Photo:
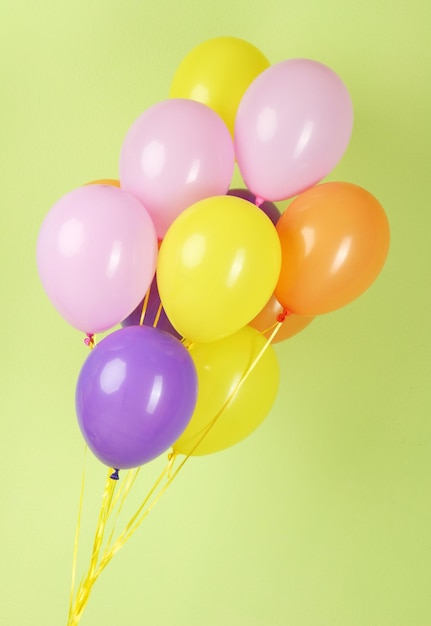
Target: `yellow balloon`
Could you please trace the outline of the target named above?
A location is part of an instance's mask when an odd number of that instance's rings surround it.
[[[277,394],[279,381],[279,368],[274,348],[269,345],[236,394],[232,395],[241,379],[267,341],[259,332],[250,327],[244,327],[236,333],[219,341],[206,344],[195,345],[190,352],[196,368],[198,377],[198,397],[195,411],[187,428],[173,446],[174,452],[196,456],[213,453],[234,445],[246,437],[262,423],[272,406]],[[193,450],[208,426],[219,413],[221,413],[197,447]],[[220,411],[231,396],[231,401],[224,410]]]
[[[183,336],[197,343],[211,342],[232,334],[247,324],[264,306],[273,292],[281,268],[281,254],[279,238],[271,221],[258,207],[240,198],[226,195],[207,198],[193,205],[180,214],[167,231],[160,248],[157,269],[157,279],[160,296],[166,313],[174,328]]]
[[[207,105],[217,112],[222,118],[233,135],[236,112],[244,93],[253,80],[270,65],[269,61],[255,46],[244,40],[233,37],[219,37],[204,42],[193,49],[183,60],[180,64],[175,75],[171,86],[170,97],[192,99]]]

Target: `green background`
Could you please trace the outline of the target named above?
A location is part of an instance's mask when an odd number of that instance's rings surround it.
[[[75,381],[87,352],[80,335],[61,319],[41,289],[35,265],[35,242],[42,219],[54,202],[71,189],[96,178],[117,177],[118,154],[127,129],[145,108],[167,97],[172,76],[184,55],[199,42],[218,35],[235,35],[256,44],[273,63],[290,57],[309,57],[327,64],[340,75],[351,93],[355,110],[355,127],[350,147],[329,179],[355,182],[372,192],[385,207],[391,226],[391,251],[383,272],[367,293],[347,307],[316,320],[305,331],[277,347],[281,368],[281,388],[274,408],[262,427],[246,441],[221,454],[191,460],[151,515],[98,581],[81,625],[277,626],[430,626],[431,517],[430,272],[431,6],[426,0],[395,1],[363,0],[233,2],[92,0],[23,2],[3,0],[0,11],[1,331],[1,514],[0,623],[9,625],[65,625],[84,445],[73,414]],[[79,568],[85,567],[105,478],[105,469],[89,455]],[[136,502],[145,494],[159,470],[157,461],[144,469],[136,490]]]

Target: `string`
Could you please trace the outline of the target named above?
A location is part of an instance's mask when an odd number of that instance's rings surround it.
[[[126,486],[127,486],[132,478],[132,476],[136,470],[129,470],[126,475],[125,479],[120,482],[119,484],[119,488],[117,489],[112,502],[112,510],[114,510],[117,503],[124,491]]]
[[[118,521],[121,512],[126,499],[132,488],[140,471],[141,467],[128,471],[125,481],[124,479],[120,488],[117,493],[112,505],[112,510],[114,510],[117,503],[121,495],[121,500],[116,512],[114,520],[112,529],[109,537],[107,541],[105,550],[109,547],[112,541]]]
[[[175,462],[178,455],[177,451],[173,451],[168,454],[168,462],[167,475],[168,479],[172,476],[173,466]]]
[[[101,507],[93,546],[93,550],[87,575],[82,582],[78,591],[75,606],[75,611],[73,617],[77,620],[73,624],[78,622],[87,602],[95,580],[92,580],[95,571],[106,524],[108,518],[111,510],[112,496],[115,488],[116,482],[110,479],[109,473],[103,494]]]
[[[72,575],[69,608],[69,616],[71,615],[73,600],[76,578],[76,574],[78,550],[82,514],[85,483],[86,467],[87,445],[84,445],[84,454],[80,493],[78,511],[77,522],[75,534],[73,554],[72,565]]]
[[[80,530],[81,530],[81,522],[83,507],[83,503],[85,487],[86,463],[87,449],[87,445],[84,445],[83,470],[82,468],[81,484],[78,509],[77,522],[76,526],[73,551],[72,562],[71,587],[70,594],[68,620],[70,620],[72,615],[74,593],[76,581],[77,562],[78,554]],[[88,346],[90,350],[93,350],[96,344],[96,338],[94,333],[86,333],[86,337],[84,339],[84,343]],[[82,584],[81,580],[80,587]]]
[[[159,321],[163,307],[162,303],[160,302],[154,321],[153,326],[154,328],[158,326],[157,325]]]
[[[131,535],[129,533],[131,528],[157,489],[167,472],[170,464],[168,463],[157,479],[143,501],[114,544],[109,550],[106,548],[100,562],[100,564],[95,576],[97,578],[106,566],[120,549],[121,549]]]
[[[148,305],[149,298],[150,294],[150,290],[149,288],[145,296],[143,304],[140,318],[139,325],[143,325]]]
[[[102,498],[102,502],[93,545],[93,549],[87,574],[79,586],[75,602],[69,615],[68,626],[74,626],[78,624],[89,598],[93,586],[97,578],[95,574],[100,551],[103,539],[107,521],[112,510],[112,501],[115,488],[117,481],[111,479],[110,475],[112,471],[111,469],[108,474]]]
[[[86,576],[80,585],[68,624],[74,626],[79,623],[80,619],[88,601],[92,589],[97,577],[94,576],[105,529],[107,520],[112,509],[112,496],[116,485],[116,481],[111,480],[109,475],[105,486],[99,518],[95,536],[92,555],[88,572]]]

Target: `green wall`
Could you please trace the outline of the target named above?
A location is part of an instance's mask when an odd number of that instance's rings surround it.
[[[72,553],[84,450],[74,413],[74,383],[86,353],[81,336],[60,319],[43,292],[35,268],[35,241],[43,216],[61,195],[89,180],[117,176],[118,153],[126,131],[140,112],[166,96],[178,63],[191,48],[207,38],[228,34],[250,40],[274,62],[293,57],[309,57],[328,64],[344,79],[356,109],[354,133],[347,153],[329,179],[355,182],[372,192],[384,206],[391,224],[392,242],[388,261],[378,280],[362,297],[344,309],[316,320],[302,333],[277,347],[282,375],[279,397],[264,425],[246,441],[221,454],[191,460],[130,543],[108,567],[95,588],[81,625],[276,626],[430,626],[431,516],[430,282],[430,218],[431,6],[427,1],[333,0],[238,2],[89,0],[24,2],[4,0],[0,9],[0,123],[2,348],[1,353],[1,458],[2,476],[0,600],[0,622],[9,626],[66,624]],[[88,457],[79,572],[85,566],[105,478],[105,468]],[[145,494],[159,470],[158,461],[143,471],[135,494],[136,502]]]

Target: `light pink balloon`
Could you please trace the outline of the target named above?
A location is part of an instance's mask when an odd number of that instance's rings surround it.
[[[234,151],[232,138],[224,122],[212,109],[198,102],[185,99],[169,99],[156,104],[144,112],[134,123],[128,132],[122,147],[120,158],[120,175],[121,187],[136,196],[144,205],[153,219],[158,236],[162,238],[170,225],[180,213],[194,203],[207,197],[225,194],[228,190],[234,170]]]
[[[238,109],[235,125],[235,148],[238,165],[247,187],[257,196],[265,200],[280,201],[300,193],[323,179],[335,166],[345,152],[351,136],[353,121],[353,110],[350,96],[343,82],[330,68],[316,61],[305,59],[292,59],[273,65],[258,76],[245,93]]]
[[[86,333],[102,332],[116,325],[131,313],[141,300],[149,287],[154,276],[157,258],[157,236],[151,219],[141,203],[127,192],[112,186],[95,184],[75,189],[60,199],[52,208],[43,221],[37,241],[37,262],[39,274],[46,293],[54,306],[67,322],[77,329]]]

